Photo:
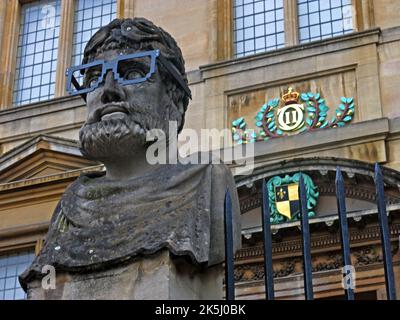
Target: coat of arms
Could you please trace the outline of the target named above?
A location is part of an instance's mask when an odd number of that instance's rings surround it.
[[[284,94],[281,99],[276,98],[263,105],[255,117],[255,124],[258,130],[248,129],[246,121],[243,117],[232,121],[232,131],[233,139],[237,144],[248,143],[258,141],[266,141],[270,139],[303,132],[306,131],[313,131],[328,128],[342,127],[352,121],[355,111],[354,98],[341,97],[341,103],[330,121],[328,118],[328,113],[329,109],[319,92],[315,94],[311,92],[305,93],[299,93],[290,88],[287,93]]]
[[[282,215],[286,217],[290,220],[299,213],[299,195],[298,190],[299,186],[296,182],[292,184],[277,186],[275,186],[275,202],[277,211]]]
[[[299,187],[300,173],[293,174],[293,176],[287,175],[283,178],[276,176],[270,179],[267,183],[267,187],[271,214],[271,223],[275,224],[284,222],[293,221],[299,219],[300,209]],[[302,174],[306,189],[307,207],[309,211],[308,213],[309,217],[315,216],[314,209],[316,207],[319,194],[310,176]]]

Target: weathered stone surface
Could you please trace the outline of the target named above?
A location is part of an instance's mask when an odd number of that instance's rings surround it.
[[[234,183],[227,168],[223,166],[213,165],[161,165],[154,174],[125,181],[115,181],[107,179],[103,173],[84,174],[67,189],[55,211],[46,240],[46,244],[30,268],[21,276],[24,283],[40,276],[43,265],[52,265],[60,270],[73,271],[82,271],[102,269],[106,267],[114,267],[118,264],[143,254],[152,254],[163,248],[167,248],[176,255],[190,257],[193,263],[212,266],[224,261],[223,217],[225,190],[229,189],[233,197],[235,248],[240,248],[239,206]]]
[[[56,288],[46,290],[42,289],[41,280],[36,280],[28,285],[28,298],[32,300],[108,300],[112,299],[119,300],[199,300],[210,299],[215,300],[222,299],[223,293],[223,268],[220,264],[210,268],[200,268],[182,258],[173,258],[166,249],[154,255],[141,258],[126,265],[119,266],[110,270],[85,274],[57,273]]]
[[[171,35],[144,18],[116,19],[96,32],[85,47],[83,64],[106,61],[108,66],[115,62],[116,68],[82,67],[83,79],[83,88],[88,89],[82,96],[88,108],[87,119],[80,131],[80,150],[87,159],[102,162],[107,172],[83,174],[66,190],[54,212],[44,246],[30,267],[19,278],[24,290],[41,277],[44,266],[52,265],[59,274],[58,279],[61,286],[49,298],[69,299],[91,297],[116,299],[125,297],[144,298],[201,297],[196,286],[203,281],[201,276],[193,275],[187,279],[187,267],[173,265],[178,271],[173,271],[163,259],[160,267],[154,267],[138,260],[166,249],[174,255],[188,259],[194,268],[219,266],[225,259],[224,240],[224,204],[226,190],[231,192],[233,215],[233,250],[240,248],[240,213],[236,188],[232,175],[227,167],[221,164],[190,164],[184,159],[176,159],[177,153],[173,142],[183,127],[191,93],[187,85],[184,60],[180,49]],[[131,287],[123,287],[131,277],[139,280],[135,286],[151,287],[152,291],[142,289],[139,297],[128,293]],[[122,270],[121,265],[135,260],[132,268]],[[150,273],[144,285],[140,282],[144,271]],[[214,296],[215,287],[210,292],[204,291],[206,297]],[[91,293],[99,289],[104,293],[100,296]],[[162,154],[169,154],[168,159],[158,158]],[[129,54],[129,59],[119,59]]]

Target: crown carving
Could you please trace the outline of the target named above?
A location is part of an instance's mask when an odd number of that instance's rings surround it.
[[[290,87],[289,89],[288,87],[288,92],[282,96],[282,100],[286,103],[284,104],[290,104],[297,103],[300,94],[297,92],[293,90],[294,89]]]

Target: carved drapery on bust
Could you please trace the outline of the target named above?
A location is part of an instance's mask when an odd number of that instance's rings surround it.
[[[45,246],[30,268],[22,277],[26,281],[35,276],[40,276],[43,265],[53,265],[57,270],[72,271],[84,271],[102,269],[131,259],[141,255],[152,254],[166,247],[175,255],[187,255],[195,263],[211,266],[224,261],[223,216],[225,191],[227,187],[235,196],[233,203],[237,204],[234,182],[225,166],[217,165],[167,165],[159,168],[156,173],[122,182],[109,180],[102,173],[96,173],[83,175],[71,185],[64,194],[55,211]],[[236,204],[234,208],[235,221],[239,220],[239,209]],[[240,246],[240,238],[235,237],[235,248]],[[241,234],[236,223],[235,234]]]

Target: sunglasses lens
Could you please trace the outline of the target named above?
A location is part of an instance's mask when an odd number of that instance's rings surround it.
[[[94,66],[87,69],[86,68],[84,79],[83,77],[83,82],[82,86],[85,88],[95,88],[98,86],[100,79],[102,70],[101,66]]]
[[[82,89],[83,83],[83,75],[81,75],[80,70],[75,70],[72,75],[72,79],[76,79],[75,80],[75,81],[73,80],[72,86],[71,84],[72,93],[78,93],[78,88],[76,88],[76,84],[77,82]],[[75,82],[76,80],[76,83],[73,83]]]
[[[152,59],[151,56],[145,56],[141,57],[121,60],[119,60],[117,68],[119,76],[124,82],[133,83],[139,83],[144,81],[150,76]]]
[[[124,56],[119,56],[117,59],[108,61],[99,60],[83,65],[71,68],[68,75],[69,82],[67,85],[68,92],[73,95],[81,94],[85,94],[97,88],[106,78],[109,72],[114,72],[114,80],[118,81],[119,84],[124,85],[136,84],[147,81],[156,70],[156,59],[158,54],[155,50],[146,52]]]

